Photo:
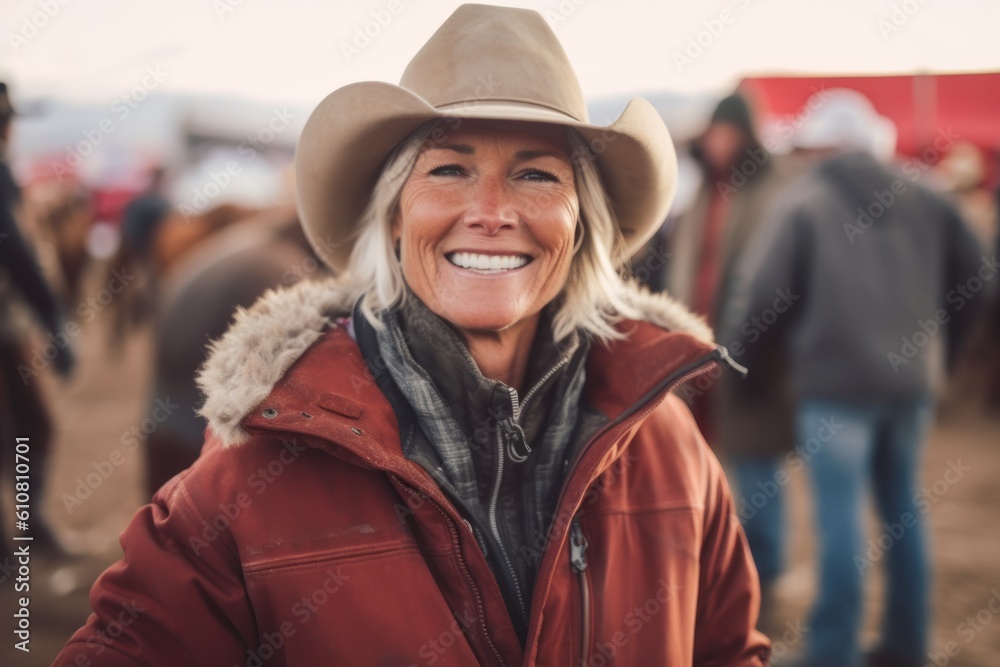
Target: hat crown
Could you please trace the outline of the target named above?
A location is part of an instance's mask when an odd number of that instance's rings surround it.
[[[587,122],[587,112],[580,84],[564,50],[550,27],[538,12],[531,10],[473,4],[465,4],[456,9],[413,58],[402,75],[400,85],[418,95],[436,108],[474,107],[477,103],[498,101],[547,108],[561,113],[580,122]]]

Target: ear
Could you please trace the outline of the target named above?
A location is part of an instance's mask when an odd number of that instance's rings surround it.
[[[393,216],[390,228],[391,241],[397,261],[401,261],[401,240],[402,228],[401,217],[398,208],[397,209]]]
[[[402,231],[401,227],[402,227],[401,215],[398,206],[393,215],[390,228],[391,239],[394,245],[398,243],[401,237]]]

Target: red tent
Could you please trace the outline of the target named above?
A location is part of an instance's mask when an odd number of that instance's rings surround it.
[[[897,152],[909,156],[919,156],[932,163],[939,159],[932,150],[934,138],[949,131],[961,139],[975,144],[995,158],[1000,154],[1000,71],[963,74],[928,74],[885,76],[795,76],[749,77],[742,81],[740,87],[766,117],[796,117],[802,112],[809,97],[818,90],[836,88],[850,88],[862,93],[870,99],[880,114],[894,121],[898,131]]]

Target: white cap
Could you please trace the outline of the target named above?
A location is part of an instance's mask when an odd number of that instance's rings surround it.
[[[895,150],[897,134],[895,125],[889,118],[879,115],[869,99],[857,91],[845,88],[836,88],[817,92],[808,101],[798,130],[793,140],[794,147],[805,149],[848,149],[865,151],[882,160],[891,160]]]

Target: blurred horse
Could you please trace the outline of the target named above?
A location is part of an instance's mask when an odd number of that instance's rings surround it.
[[[88,236],[94,217],[88,192],[80,187],[55,184],[35,185],[25,191],[26,212],[38,233],[38,241],[47,248],[39,248],[40,259],[47,270],[48,277],[58,285],[60,295],[68,308],[75,307],[80,297],[83,279],[91,258],[87,246]]]
[[[130,285],[112,303],[113,319],[110,342],[113,349],[118,349],[130,329],[140,327],[155,313],[160,284],[187,255],[200,245],[232,225],[249,219],[258,210],[224,203],[199,216],[187,216],[171,210],[152,233],[149,248],[135,248],[124,235],[116,255],[109,264],[107,282],[111,281],[116,274],[128,276]]]
[[[298,223],[294,208],[289,206],[266,211],[214,235],[173,265],[163,291],[155,331],[155,362],[153,388],[147,423],[152,427],[147,439],[147,487],[150,495],[174,475],[190,466],[200,454],[205,423],[195,412],[200,396],[195,383],[196,371],[206,357],[206,344],[224,333],[237,306],[248,307],[266,290],[324,274],[321,262],[313,255]]]

